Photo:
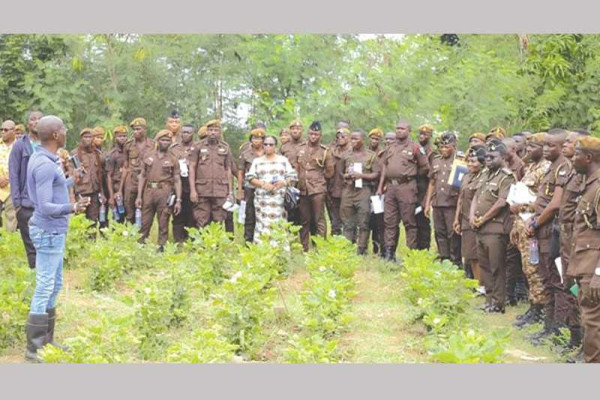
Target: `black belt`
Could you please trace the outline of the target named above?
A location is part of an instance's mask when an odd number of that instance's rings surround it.
[[[387,183],[391,185],[398,185],[406,183],[416,178],[414,177],[416,176],[402,176],[402,177],[390,179],[387,179]]]

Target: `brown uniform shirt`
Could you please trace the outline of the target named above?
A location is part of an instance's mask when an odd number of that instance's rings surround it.
[[[134,138],[126,142],[124,146],[124,156],[129,168],[127,180],[137,189],[138,178],[141,171],[142,160],[146,153],[156,150],[156,142],[152,139],[146,138],[141,147],[139,149]]]
[[[176,158],[181,174],[181,163],[184,162],[188,165],[188,177],[180,177],[182,185],[182,192],[188,193],[190,192],[189,179],[189,169],[191,162],[191,153],[195,150],[196,146],[196,142],[191,142],[187,144],[182,143],[180,140],[170,146],[169,151]]]
[[[244,174],[248,172],[251,166],[254,159],[259,157],[263,154],[257,154],[251,146],[245,146],[240,150],[240,154],[238,160],[237,168],[245,173]]]
[[[482,170],[476,175],[469,173],[465,175],[461,183],[459,198],[461,201],[461,208],[458,210],[460,218],[461,228],[463,230],[471,230],[469,219],[469,215],[472,202],[476,192],[480,184],[480,179],[486,170]]]
[[[455,207],[457,203],[460,190],[461,189],[448,184],[448,178],[450,174],[453,162],[455,157],[452,156],[445,159],[441,156],[433,159],[430,169],[429,175],[429,179],[433,181],[434,187],[432,198],[432,207]]]
[[[419,145],[409,139],[402,143],[397,142],[386,148],[381,156],[382,166],[385,166],[385,177],[387,182],[398,179],[401,190],[405,197],[403,199],[405,203],[417,203],[418,199],[418,190],[415,178],[418,176],[427,176],[429,169],[429,164],[427,160],[427,156],[419,150]]]
[[[107,154],[105,166],[107,175],[111,178],[113,185],[113,189],[115,192],[118,190],[122,177],[122,168],[125,162],[125,157],[124,150],[115,145]]]
[[[571,259],[568,268],[567,273],[569,276],[580,277],[593,275],[596,267],[600,258],[600,220],[599,216],[600,202],[600,171],[597,171],[587,178],[579,203],[576,210],[574,225],[574,239],[572,243]]]
[[[180,175],[179,163],[175,155],[167,151],[166,153],[161,153],[157,150],[145,153],[142,163],[142,167],[145,174],[147,186],[152,183],[160,183],[172,187],[174,186],[175,179]]]
[[[562,227],[565,224],[571,224],[575,221],[576,210],[579,200],[580,193],[585,179],[584,175],[576,173],[574,168],[567,180],[561,200],[561,202],[558,217]]]
[[[72,151],[70,155],[77,155],[85,171],[85,173],[81,179],[75,180],[74,188],[75,194],[90,194],[100,192],[102,188],[102,180],[104,168],[104,159],[99,149],[93,149],[90,153],[79,147]],[[69,175],[74,177],[74,167],[71,162],[69,165]]]
[[[329,180],[328,185],[328,191],[331,197],[337,198],[341,198],[344,185],[344,180],[343,176],[344,172],[344,157],[351,151],[351,147],[348,145],[343,148],[339,146],[334,145],[329,147],[329,153],[333,159],[335,171],[333,177]]]
[[[300,147],[307,143],[303,138],[296,142],[293,139],[282,145],[280,149],[280,154],[288,158],[290,163],[295,170],[298,171],[298,167],[297,163],[298,158],[298,154]]]
[[[357,152],[352,150],[344,153],[342,160],[342,175],[349,172],[351,166],[355,163],[362,163],[363,173],[380,172],[380,165],[377,161],[377,154],[370,150],[364,148],[359,152]],[[378,177],[373,180],[367,180],[363,179],[363,188],[369,188],[378,183]],[[354,179],[344,179],[344,185],[354,187]]]
[[[418,196],[418,200],[421,204],[424,202],[427,192],[429,184],[429,180],[430,180],[428,176],[418,176],[417,179]],[[431,167],[434,158],[436,154],[433,148],[430,144],[423,146],[419,146],[419,150],[421,153],[426,155],[428,162],[429,166]]]
[[[516,155],[512,158],[511,162],[507,162],[507,166],[513,173],[518,181],[519,181],[523,178],[525,171],[525,164],[522,160],[521,158]]]
[[[301,195],[311,195],[327,192],[327,184],[326,180],[332,177],[335,171],[335,167],[333,159],[328,153],[325,145],[311,146],[307,143],[300,146],[297,155],[297,159],[296,163],[299,181],[298,186]]]
[[[231,177],[231,168],[234,163],[229,145],[225,142],[221,140],[217,140],[216,144],[210,145],[208,139],[202,139],[196,146],[190,157],[192,162],[196,164],[196,170],[195,185],[199,197],[227,197],[229,193],[229,181]]]
[[[477,201],[475,205],[475,217],[482,217],[485,213],[489,211],[499,198],[506,200],[511,185],[516,181],[511,170],[507,168],[500,168],[495,171],[486,170],[481,176],[479,187],[476,192]],[[479,228],[477,233],[484,233],[497,234],[508,233],[507,228],[506,219],[510,217],[508,204],[506,204],[502,211]]]
[[[542,179],[534,206],[536,215],[540,215],[543,210],[547,207],[551,200],[556,187],[563,187],[565,186],[572,169],[569,161],[564,156],[560,155],[550,166]]]

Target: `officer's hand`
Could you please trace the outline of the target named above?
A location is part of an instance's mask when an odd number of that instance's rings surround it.
[[[141,208],[142,206],[142,199],[139,197],[137,197],[135,201],[135,207],[137,208]]]
[[[518,233],[516,229],[512,229],[510,233],[510,240],[513,245],[518,246]]]
[[[591,280],[589,286],[589,297],[593,302],[597,304],[600,303],[600,276],[596,275],[594,275]]]
[[[535,229],[530,225],[527,225],[526,229],[526,233],[529,238],[534,237],[536,233]]]
[[[377,189],[376,194],[376,195],[381,197],[383,194],[383,190],[381,189]]]
[[[510,212],[513,214],[517,214],[519,213],[520,205],[516,204],[510,206]]]
[[[174,215],[179,215],[179,214],[181,210],[181,202],[176,202],[174,206]]]
[[[244,196],[244,191],[242,190],[237,190],[236,193],[236,200],[240,201],[243,200]]]
[[[461,235],[461,226],[459,221],[454,221],[453,226],[453,228],[455,232],[457,235]]]
[[[107,199],[106,198],[104,195],[105,194],[100,193],[100,203],[102,204],[106,204]]]
[[[114,196],[111,196],[108,202],[108,203],[111,208],[114,208],[116,205],[116,201],[115,199],[116,195],[112,195]]]
[[[196,203],[198,202],[198,197],[197,193],[198,192],[192,191],[190,193],[190,201],[195,204]]]
[[[431,206],[428,204],[426,204],[424,208],[424,213],[427,218],[430,218],[431,212]]]

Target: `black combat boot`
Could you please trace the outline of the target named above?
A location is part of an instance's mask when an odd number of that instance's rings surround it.
[[[568,350],[572,350],[581,346],[583,337],[583,331],[581,327],[569,327],[570,333],[570,339],[566,346]]]
[[[545,313],[544,320],[544,326],[543,330],[532,335],[529,338],[531,343],[536,346],[542,345],[545,338],[551,338],[552,336],[560,333],[557,322],[554,317],[554,306],[547,306],[543,308]]]
[[[531,325],[537,323],[541,321],[543,317],[543,305],[538,305],[532,304],[525,314],[517,316],[517,321],[514,322],[513,325],[515,328],[520,329],[527,325]]]
[[[67,347],[59,343],[54,340],[54,335],[56,316],[56,308],[52,308],[47,310],[48,318],[48,329],[47,333],[46,342],[47,343],[55,347],[62,349],[63,351],[67,351],[68,349]]]
[[[25,356],[25,360],[27,361],[40,363],[42,360],[37,351],[41,349],[46,343],[48,331],[48,314],[34,314],[30,313],[28,319],[26,326],[27,346]]]
[[[384,259],[387,261],[392,262],[396,262],[396,258],[393,249],[390,247],[385,247],[384,250]]]

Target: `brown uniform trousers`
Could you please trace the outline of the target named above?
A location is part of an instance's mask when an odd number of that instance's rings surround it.
[[[509,208],[507,204],[502,211],[476,230],[478,249],[478,256],[482,277],[486,291],[487,303],[494,306],[504,309],[506,289],[506,276],[505,253],[508,236],[506,220],[509,216]],[[475,217],[482,217],[496,202],[500,198],[506,200],[510,186],[515,182],[514,176],[508,168],[500,168],[495,171],[486,170],[482,175],[479,187],[475,195]]]
[[[131,223],[135,223],[135,203],[137,196],[139,176],[141,172],[142,160],[146,153],[156,150],[156,143],[153,139],[145,138],[143,142],[141,142],[139,148],[135,139],[128,140],[124,147],[124,154],[126,165],[128,169],[128,175],[124,184],[123,192],[126,220]]]
[[[543,305],[547,302],[548,293],[543,283],[543,279],[540,271],[538,265],[532,265],[530,262],[530,249],[531,239],[527,237],[525,222],[518,214],[514,216],[512,232],[517,236],[517,247],[521,256],[521,263],[523,272],[526,278],[529,289],[529,299],[532,305]],[[533,193],[537,193],[538,188],[544,175],[549,168],[551,163],[544,159],[528,165],[521,180]],[[531,212],[536,211],[532,203],[528,205],[522,205],[519,212]]]
[[[569,290],[574,283],[574,278],[566,273],[570,262],[571,244],[573,241],[573,224],[580,193],[584,188],[584,177],[573,170],[566,183],[561,201],[561,205],[558,217],[558,235],[561,261],[563,273],[563,281],[561,284],[561,292],[557,299],[555,314],[558,321],[566,323],[570,328],[580,328],[581,324],[579,309],[576,299]]]
[[[429,249],[431,244],[431,221],[425,214],[424,210],[416,215],[417,231],[417,249]],[[429,184],[429,176],[417,176],[417,191],[418,203],[424,207],[425,196],[426,196]],[[435,154],[433,148],[430,144],[424,146],[420,146],[419,150],[426,155],[430,166],[431,165]]]
[[[85,212],[86,218],[98,224],[100,205],[100,201],[99,196],[102,190],[102,186],[104,166],[104,159],[100,151],[95,149],[89,152],[85,151],[82,147],[79,147],[72,151],[70,155],[75,155],[79,158],[82,165],[85,170],[85,173],[82,178],[76,180],[74,186],[74,191],[76,196],[89,197],[91,201]],[[74,177],[74,166],[69,162],[69,175]]]
[[[350,148],[349,146],[342,147],[335,145],[329,147],[329,153],[333,159],[335,167],[334,174],[332,178],[328,180],[327,201],[327,208],[331,225],[331,235],[338,235],[342,234],[343,223],[340,211],[342,192],[344,188],[343,169],[343,158]]]
[[[244,224],[244,238],[246,242],[253,242],[256,223],[256,212],[254,202],[254,196],[255,192],[254,188],[248,185],[245,185],[244,190],[244,199],[246,204]],[[246,174],[249,170],[254,159],[261,155],[255,153],[252,146],[246,146],[241,152],[239,158],[238,168]]]
[[[107,176],[110,176],[112,183],[112,189],[115,194],[119,192],[119,188],[122,177],[122,170],[125,160],[124,149],[118,147],[116,144],[107,154],[105,166]],[[116,222],[123,222],[126,215],[120,215]],[[108,192],[107,195],[108,198]]]
[[[382,158],[382,164],[385,168],[385,175],[387,187],[384,204],[384,246],[391,249],[394,254],[396,250],[399,222],[403,222],[406,234],[406,245],[411,249],[417,249],[417,228],[415,212],[418,201],[416,179],[417,175],[427,175],[429,166],[426,156],[419,151],[419,146],[408,139],[403,142],[397,142],[385,149]]]
[[[280,148],[280,154],[286,157],[289,161],[294,170],[298,171],[298,153],[300,149],[300,146],[304,145],[307,142],[303,139],[296,141],[292,140],[284,144]],[[288,211],[288,215],[287,220],[295,225],[300,226],[301,224],[300,212],[300,208],[298,207]],[[316,229],[314,226],[311,228]]]
[[[545,305],[545,312],[547,317],[552,319],[553,322],[559,322],[556,318],[557,304],[563,305],[568,301],[565,298],[566,293],[562,290],[563,286],[551,252],[551,242],[553,237],[552,221],[539,228],[537,235],[539,244],[540,262],[539,267],[545,287],[548,292],[548,296]],[[569,176],[571,175],[572,168],[568,160],[561,155],[558,159],[553,162],[542,179],[535,205],[536,217],[545,209],[550,202],[553,196],[556,186],[565,187]]]
[[[354,179],[347,179],[345,182],[341,201],[340,214],[342,218],[344,226],[344,236],[353,243],[356,243],[358,235],[358,250],[359,254],[365,254],[368,245],[369,231],[370,201],[370,197],[372,193],[372,183],[378,180],[369,181],[363,180],[362,188],[356,188]],[[363,173],[379,172],[379,165],[376,161],[376,154],[370,150],[364,149],[359,152],[354,151],[346,153],[342,160],[342,169],[346,174],[354,163],[362,163]]]
[[[192,142],[185,144],[181,142],[177,142],[170,146],[169,152],[174,155],[177,160],[180,170],[180,175],[181,175],[181,164],[186,163],[188,170],[188,175],[184,177],[180,176],[182,190],[181,201],[181,209],[179,214],[173,216],[173,235],[175,242],[180,243],[184,242],[188,237],[188,233],[186,229],[196,227],[196,223],[194,219],[193,210],[193,206],[190,199],[189,168],[191,163],[190,155],[195,150],[195,144]]]
[[[196,171],[195,184],[198,197],[198,202],[194,205],[193,212],[198,227],[202,228],[213,222],[220,222],[224,223],[227,217],[227,211],[222,208],[226,200],[229,193],[229,182],[230,178],[232,161],[230,147],[226,142],[219,140],[214,144],[211,145],[208,138],[200,141],[191,155],[191,160],[196,166]]]
[[[461,254],[464,259],[465,269],[468,275],[475,277],[478,271],[473,272],[471,268],[473,262],[478,262],[476,233],[471,227],[469,220],[469,215],[472,201],[479,185],[479,180],[481,176],[482,172],[476,175],[466,174],[461,183],[461,187],[459,197],[461,208],[457,209],[461,230]],[[478,276],[480,285],[483,285],[483,280]]]
[[[441,156],[433,159],[430,169],[429,176],[430,182],[433,182],[434,188],[432,199],[432,204],[435,233],[435,237],[439,255],[442,260],[448,259],[457,265],[461,265],[461,248],[460,236],[454,231],[453,226],[460,189],[448,184],[448,178],[451,170],[454,157],[449,157],[445,159]]]
[[[371,237],[373,248],[373,254],[379,254],[384,257],[384,213],[375,214],[371,212],[369,222],[369,229],[371,233]],[[380,150],[377,152],[377,156],[376,163],[378,164],[377,168],[381,171],[382,165],[382,160],[381,158],[385,150]],[[376,194],[378,184],[374,181],[372,195]]]
[[[168,152],[162,154],[157,151],[145,153],[142,163],[146,179],[146,183],[143,193],[141,240],[144,241],[149,235],[155,215],[158,217],[158,245],[164,245],[168,239],[168,230],[171,211],[167,204],[169,197],[174,189],[174,184],[175,180],[180,174],[179,164],[177,158],[172,154]]]
[[[571,260],[567,270],[567,275],[576,278],[579,288],[578,299],[584,331],[583,348],[586,363],[600,363],[600,304],[593,301],[586,295],[600,257],[600,221],[598,217],[598,212],[600,200],[600,170],[584,179],[584,188],[577,206],[573,230],[574,240],[572,241],[570,255]]]
[[[326,180],[332,177],[335,169],[332,156],[329,156],[324,145],[312,146],[308,144],[304,144],[299,148],[297,159],[297,170],[299,179],[298,188],[300,190],[299,207],[301,225],[300,236],[304,251],[308,251],[310,235],[317,234],[321,236],[326,237],[327,226],[324,214],[326,198]]]

